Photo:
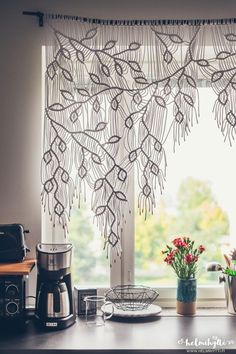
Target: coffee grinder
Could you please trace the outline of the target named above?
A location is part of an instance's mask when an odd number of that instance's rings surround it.
[[[38,271],[37,278],[36,301],[36,306],[35,315],[37,323],[43,328],[58,329],[63,329],[68,327],[75,323],[75,317],[70,266],[71,268],[72,248],[72,244],[50,244],[42,243],[37,245],[36,250]]]

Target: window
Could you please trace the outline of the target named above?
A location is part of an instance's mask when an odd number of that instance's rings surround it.
[[[108,262],[105,251],[103,249],[103,239],[100,235],[98,229],[93,221],[93,216],[90,209],[89,204],[83,201],[79,209],[76,205],[72,212],[71,221],[69,228],[69,241],[72,242],[74,248],[72,269],[74,282],[78,284],[90,286],[108,286],[110,282],[110,271]]]
[[[232,191],[236,177],[233,165],[233,156],[235,156],[235,147],[230,147],[224,142],[220,133],[215,126],[215,122],[211,113],[215,97],[211,88],[199,88],[201,107],[201,112],[198,124],[193,127],[187,140],[177,147],[174,154],[171,138],[167,143],[168,166],[164,192],[157,201],[157,207],[154,214],[148,216],[146,222],[143,215],[139,215],[137,208],[137,182],[133,191],[129,191],[129,209],[133,204],[134,211],[130,214],[126,211],[129,218],[124,226],[122,264],[119,260],[111,266],[111,284],[116,284],[120,281],[155,286],[174,286],[176,281],[173,271],[168,266],[164,264],[161,249],[177,235],[188,235],[195,240],[197,244],[204,244],[207,249],[199,264],[198,285],[218,285],[217,273],[206,273],[205,264],[210,261],[224,262],[223,254],[233,243],[233,236],[236,230],[236,224],[234,220],[234,201],[232,197]],[[109,286],[109,262],[106,258],[106,253],[103,249],[103,240],[94,224],[88,203],[83,203],[78,211],[76,204],[73,210],[69,236],[74,246],[74,258],[73,267],[75,280],[81,284],[93,284],[103,286]],[[213,131],[209,140],[209,131]],[[133,181],[138,181],[135,176]]]
[[[214,104],[215,96],[211,88],[199,88],[201,107],[201,112],[198,125],[194,126],[187,140],[176,148],[176,152],[172,154],[171,140],[166,149],[168,156],[167,174],[164,192],[157,203],[157,209],[156,214],[149,216],[146,222],[136,211],[135,224],[135,281],[139,283],[165,285],[171,285],[176,284],[172,269],[164,264],[160,250],[165,248],[165,244],[170,241],[177,235],[187,235],[194,239],[197,244],[204,244],[207,248],[199,263],[198,284],[217,285],[219,276],[215,273],[206,272],[205,266],[208,261],[216,261],[224,265],[223,253],[227,252],[229,248],[233,246],[233,235],[235,234],[234,201],[232,197],[232,192],[236,175],[234,166],[235,147],[230,147],[225,144],[219,131],[215,127],[216,123],[213,118],[211,111]]]
[[[234,202],[232,194],[236,177],[233,161],[235,154],[235,146],[231,147],[224,143],[222,135],[216,126],[212,113],[215,97],[211,87],[199,87],[201,107],[199,122],[192,127],[189,137],[173,152],[172,139],[168,138],[166,142],[166,152],[168,156],[167,174],[163,194],[159,196],[154,214],[148,216],[146,222],[143,215],[139,215],[137,208],[137,195],[138,191],[136,171],[133,171],[131,186],[128,197],[129,201],[124,212],[126,216],[126,222],[123,226],[122,246],[123,250],[121,259],[117,258],[111,259],[112,263],[111,269],[103,247],[103,240],[96,226],[96,221],[90,209],[90,202],[91,194],[87,195],[86,201],[81,201],[80,210],[75,199],[69,227],[69,241],[73,243],[74,249],[74,255],[72,267],[74,282],[81,285],[109,287],[121,283],[131,283],[144,284],[160,288],[175,287],[176,278],[172,270],[164,264],[161,249],[177,235],[187,235],[196,240],[197,244],[203,243],[207,249],[199,268],[199,285],[207,285],[212,287],[218,283],[216,273],[205,273],[205,263],[212,260],[216,260],[220,263],[224,262],[223,255],[227,248],[235,246],[236,220],[234,216]],[[64,236],[55,228],[49,233],[49,221],[43,213],[43,242],[62,242]],[[163,296],[171,295],[164,290]],[[209,296],[213,296],[210,288]],[[213,132],[210,136],[209,142],[209,132]],[[48,234],[52,235],[50,240]]]

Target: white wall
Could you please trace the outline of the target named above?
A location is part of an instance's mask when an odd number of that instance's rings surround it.
[[[34,256],[35,244],[40,241],[41,231],[40,177],[41,127],[41,47],[43,43],[45,28],[38,27],[36,18],[21,15],[23,10],[59,13],[101,18],[209,18],[236,17],[236,0],[167,0],[163,1],[157,0],[120,0],[116,1],[106,0],[0,0],[0,223],[18,222],[24,224],[32,233],[26,238]]]

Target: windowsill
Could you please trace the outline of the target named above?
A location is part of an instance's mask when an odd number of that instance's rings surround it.
[[[226,308],[224,307],[198,307],[196,311],[196,314],[192,317],[197,316],[211,317],[218,316],[235,316],[233,315],[228,313]],[[174,307],[169,307],[167,308],[163,308],[162,312],[162,316],[178,316],[182,317],[182,316],[177,314],[176,312],[176,308]]]

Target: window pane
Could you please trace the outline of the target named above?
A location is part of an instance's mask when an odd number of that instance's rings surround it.
[[[199,88],[200,96],[201,112],[198,124],[194,125],[186,141],[176,148],[177,152],[173,153],[172,136],[168,138],[166,149],[167,161],[167,173],[164,193],[159,197],[154,215],[149,215],[146,221],[136,208],[135,229],[135,282],[153,285],[176,284],[176,276],[172,268],[163,263],[164,256],[160,253],[176,236],[188,236],[196,241],[196,245],[204,244],[206,251],[199,260],[198,284],[218,284],[217,273],[206,272],[205,264],[210,261],[217,261],[225,266],[223,255],[229,248],[235,234],[234,200],[236,173],[233,166],[236,154],[236,148],[229,145],[222,136],[213,117],[212,113],[215,97],[211,88]]]
[[[93,221],[93,212],[91,211],[89,202],[82,202],[80,208],[75,205],[73,209],[69,230],[69,241],[73,243],[74,252],[73,257],[72,268],[73,280],[75,284],[93,286],[109,286],[110,282],[110,274],[109,261],[106,257],[106,251],[103,250],[103,239],[100,235],[99,231]]]

